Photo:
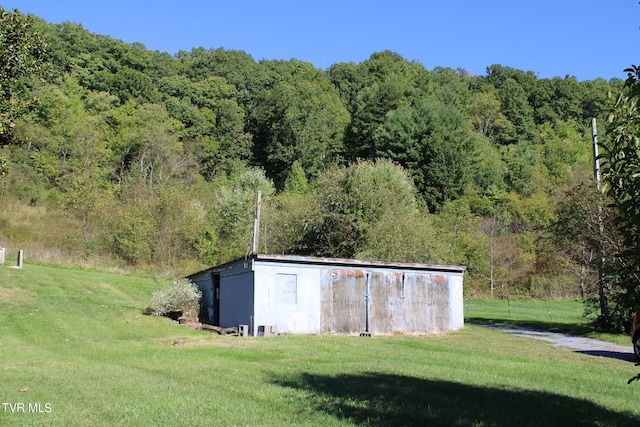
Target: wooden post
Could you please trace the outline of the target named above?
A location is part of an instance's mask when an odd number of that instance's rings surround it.
[[[18,268],[21,269],[23,265],[24,251],[25,250],[19,250],[18,254],[17,265]]]
[[[0,248],[0,265],[4,265],[5,261],[5,248],[1,247]]]

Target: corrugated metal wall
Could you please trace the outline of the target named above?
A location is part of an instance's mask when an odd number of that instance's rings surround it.
[[[267,260],[241,260],[188,276],[203,290],[203,307],[201,321],[215,324],[216,319],[222,328],[247,324],[254,335],[259,326],[276,328],[280,332],[303,333],[358,334],[365,332],[373,334],[413,333],[437,333],[461,328],[464,324],[462,286],[464,268],[455,267],[448,269],[436,265],[433,270],[424,267],[410,268],[363,265],[332,265],[325,260],[316,264],[305,259],[294,263],[290,258],[275,257]],[[215,285],[213,278],[219,276],[219,311],[215,301]]]
[[[347,269],[324,269],[321,276],[321,332],[326,333],[349,334],[359,333],[365,331],[366,315],[366,307],[365,300],[367,277],[361,270]]]
[[[450,329],[451,322],[449,278],[440,274],[354,269],[332,269],[325,271],[322,277],[321,294],[321,328],[323,333],[352,334],[367,332],[374,334],[409,333],[433,333],[446,331]]]

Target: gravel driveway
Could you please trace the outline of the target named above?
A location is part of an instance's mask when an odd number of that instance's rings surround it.
[[[613,358],[635,362],[632,345],[630,343],[628,346],[611,343],[589,338],[572,336],[566,334],[514,327],[506,327],[491,325],[482,325],[490,328],[514,335],[547,341],[552,343],[557,346],[569,348],[573,349],[580,353],[597,356]]]

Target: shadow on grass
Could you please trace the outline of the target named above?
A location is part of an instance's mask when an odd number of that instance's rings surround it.
[[[400,375],[373,373],[360,373],[335,376],[304,374],[292,379],[273,379],[274,383],[280,386],[307,392],[313,395],[298,412],[317,411],[357,425],[394,426],[551,426],[629,426],[637,424],[637,418],[630,415],[612,412],[591,402],[549,393],[514,389],[508,389],[474,386],[451,382],[429,380]]]
[[[622,360],[634,363],[638,362],[632,352],[626,353],[614,351],[602,350],[584,350],[582,351],[576,351],[579,353],[588,355],[592,356],[609,358],[613,359]]]
[[[586,336],[596,331],[593,327],[587,324],[557,323],[559,322],[543,321],[515,320],[511,319],[500,319],[476,317],[472,317],[468,318],[465,318],[465,323],[483,325],[509,327],[517,327],[536,330],[563,333],[576,336]]]

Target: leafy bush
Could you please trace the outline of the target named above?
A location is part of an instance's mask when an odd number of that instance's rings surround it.
[[[171,313],[180,312],[183,317],[194,319],[198,318],[200,300],[202,296],[201,292],[194,283],[187,279],[177,279],[171,287],[161,290],[153,292],[149,305],[145,311],[146,314],[161,316],[167,315]]]

